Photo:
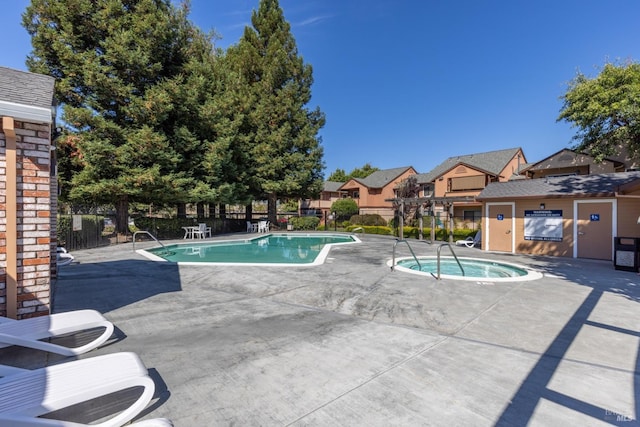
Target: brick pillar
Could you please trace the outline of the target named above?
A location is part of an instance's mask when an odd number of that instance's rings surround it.
[[[16,210],[15,221],[16,245],[7,245],[6,240],[0,239],[0,260],[3,264],[3,274],[0,274],[0,296],[0,314],[7,315],[7,309],[16,310],[15,317],[24,318],[50,313],[51,255],[51,222],[50,125],[15,121],[14,126],[15,132]],[[0,135],[1,150],[0,155],[0,184],[9,189],[11,183],[7,182],[7,160],[6,139],[3,131]],[[7,223],[7,206],[0,203],[0,225],[5,233],[12,225]],[[14,268],[16,272],[15,284],[11,284],[6,272]],[[5,191],[5,202],[12,196]],[[9,283],[17,289],[7,289]]]

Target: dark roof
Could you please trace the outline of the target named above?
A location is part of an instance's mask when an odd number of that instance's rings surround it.
[[[0,66],[0,101],[10,102],[12,103],[49,109],[53,105],[54,87],[55,79],[49,76],[22,71]]]
[[[323,191],[332,192],[337,192],[340,187],[344,184],[344,182],[326,181],[325,180],[323,188]]]
[[[576,166],[577,162],[582,165],[586,165],[595,163],[594,158],[588,154],[584,153],[580,153],[569,149],[563,149],[533,164],[527,165],[525,169],[528,170],[541,170],[553,168],[564,168]],[[611,162],[618,165],[622,165],[622,162],[605,158],[602,162]]]
[[[369,188],[382,188],[394,180],[399,176],[404,173],[408,170],[413,168],[410,166],[402,167],[390,169],[382,170],[374,172],[365,178],[353,178],[358,182],[364,185]]]
[[[522,148],[513,148],[488,152],[450,157],[427,173],[417,175],[418,183],[422,184],[431,182],[435,180],[439,177],[459,164],[463,164],[478,170],[494,175],[499,175],[506,166]],[[523,164],[525,160],[523,157]]]
[[[490,183],[476,198],[477,200],[492,199],[510,199],[544,197],[580,196],[612,196],[618,191],[620,186],[640,179],[640,171],[630,172],[565,176]]]

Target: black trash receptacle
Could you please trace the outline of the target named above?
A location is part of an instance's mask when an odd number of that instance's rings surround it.
[[[616,270],[620,270],[638,272],[640,265],[640,238],[620,237],[614,237],[614,266]]]

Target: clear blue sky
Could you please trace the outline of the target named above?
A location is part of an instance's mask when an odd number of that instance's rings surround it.
[[[556,121],[568,83],[579,71],[594,78],[606,62],[640,61],[640,0],[456,0],[279,0],[285,16],[291,24],[300,54],[314,70],[311,107],[319,106],[328,120],[321,132],[325,154],[325,178],[339,167],[348,172],[367,163],[382,169],[411,165],[419,172],[428,172],[448,157],[522,146],[528,162],[535,162],[563,148],[571,147],[575,130],[566,123]],[[192,0],[192,20],[203,30],[215,30],[222,38],[216,45],[224,48],[237,42],[260,0]],[[31,48],[29,37],[21,26],[20,15],[29,3],[25,0],[4,1],[0,23],[9,42],[3,50],[0,65],[25,70],[24,60]]]

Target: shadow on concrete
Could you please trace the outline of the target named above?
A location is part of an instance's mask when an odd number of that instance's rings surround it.
[[[92,309],[105,313],[141,301],[159,294],[181,291],[181,285],[178,266],[174,264],[135,260],[120,260],[94,263],[75,263],[64,268],[59,275],[58,281],[53,285],[52,309],[53,313],[85,309]],[[87,423],[108,418],[128,407],[137,400],[142,391],[142,387],[131,387],[48,413],[41,418]],[[0,363],[25,369],[36,369],[61,363],[69,363],[76,358],[15,346],[0,349]],[[136,417],[138,418],[150,413],[167,401],[170,395],[168,388],[156,369],[150,369],[149,374],[156,385],[154,398],[157,400]],[[63,345],[78,346],[90,341],[100,332],[88,330],[55,338],[51,341]],[[116,326],[113,335],[102,347],[124,339],[126,335]],[[44,400],[46,395],[37,395],[38,391],[33,390],[30,398]],[[47,388],[46,379],[43,379],[42,394]]]
[[[93,263],[81,263],[68,266],[60,273],[59,278],[54,286],[52,308],[52,312],[61,312],[82,309],[92,309],[105,313],[143,300],[159,294],[182,291],[178,265],[171,263],[165,263],[142,260],[119,260]]]
[[[640,302],[640,281],[635,273],[616,271],[612,265],[605,262],[585,260],[564,260],[539,257],[539,265],[531,266],[560,277],[566,278],[574,283],[593,288],[583,302],[539,359],[511,400],[510,404],[503,412],[495,425],[499,427],[516,426],[525,426],[530,423],[536,407],[543,399],[612,425],[630,425],[631,417],[640,413],[640,346],[637,351],[633,375],[634,405],[633,413],[629,414],[616,413],[614,408],[601,407],[565,394],[552,390],[549,385],[560,364],[583,326],[587,325],[640,338],[640,332],[588,320],[603,295],[607,292],[620,295],[634,302]]]
[[[612,261],[581,259],[560,258],[536,256],[530,256],[528,266],[583,286],[589,287],[604,292],[608,292],[621,295],[632,301],[640,302],[640,276],[633,272],[619,270],[615,269]]]

